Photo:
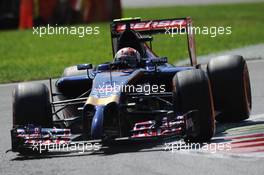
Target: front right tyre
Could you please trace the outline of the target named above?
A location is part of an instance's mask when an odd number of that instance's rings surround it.
[[[53,125],[52,110],[50,102],[50,98],[49,91],[45,84],[41,83],[19,83],[15,88],[13,92],[13,126],[20,125],[35,124],[33,125],[44,127],[52,127]]]

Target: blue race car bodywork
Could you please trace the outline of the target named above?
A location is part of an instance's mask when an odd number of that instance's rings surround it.
[[[210,62],[206,73],[196,61],[194,35],[188,32],[192,25],[191,18],[182,18],[159,20],[152,20],[142,21],[138,17],[126,19],[114,20],[110,27],[113,57],[121,49],[129,47],[135,49],[140,55],[140,59],[134,67],[124,61],[114,60],[94,67],[90,64],[83,64],[69,67],[65,69],[63,75],[55,82],[56,92],[53,91],[51,78],[49,90],[44,84],[32,84],[21,83],[15,89],[13,97],[13,127],[11,131],[12,145],[12,151],[26,153],[37,145],[43,146],[51,144],[72,144],[74,140],[90,141],[99,140],[103,143],[107,143],[121,139],[135,140],[170,137],[176,137],[195,142],[210,141],[214,134],[216,113],[223,114],[218,120],[235,121],[241,121],[249,117],[251,106],[251,95],[248,70],[243,57],[239,56],[229,56],[222,58],[218,58]],[[152,48],[152,35],[157,34],[166,34],[176,30],[187,33],[187,43],[190,60],[190,66],[176,66],[169,64],[167,58],[157,56]],[[231,89],[227,95],[225,89]]]

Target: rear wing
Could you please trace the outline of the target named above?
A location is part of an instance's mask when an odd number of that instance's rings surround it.
[[[114,47],[113,41],[115,38],[119,37],[121,33],[127,29],[130,29],[135,31],[143,35],[164,34],[172,34],[172,32],[175,34],[180,32],[182,33],[186,33],[187,38],[188,50],[190,58],[191,64],[192,66],[197,65],[196,54],[195,41],[193,32],[191,32],[192,26],[192,22],[191,18],[187,17],[187,18],[162,19],[160,20],[147,20],[143,21],[139,18],[126,18],[114,20],[112,24],[111,23],[111,28],[112,46]],[[113,49],[113,53],[115,52],[115,48],[114,48]]]

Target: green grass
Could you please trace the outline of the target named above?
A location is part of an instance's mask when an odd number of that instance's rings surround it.
[[[44,79],[50,77],[56,77],[60,76],[64,68],[71,65],[88,62],[96,64],[112,59],[109,29],[109,23],[101,23],[92,25],[100,27],[100,35],[93,35],[80,38],[76,36],[64,35],[57,35],[40,37],[33,35],[31,30],[23,31],[5,31],[0,32],[0,83],[40,79]],[[194,26],[232,26],[232,34],[220,36],[213,38],[208,35],[196,35],[197,54],[201,55],[228,49],[236,48],[252,44],[260,43],[264,42],[264,14],[263,16],[264,3],[253,3],[251,4],[192,6],[164,7],[160,8],[151,8],[129,9],[124,9],[124,17],[133,17],[138,16],[149,19],[183,17],[188,16],[192,17]],[[154,38],[154,47],[157,53],[162,56],[168,56],[171,63],[186,57],[186,44],[182,37],[169,38],[169,36],[158,36]]]

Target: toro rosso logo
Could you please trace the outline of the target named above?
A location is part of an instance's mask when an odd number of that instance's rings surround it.
[[[182,20],[176,19],[178,20],[162,20],[156,21],[158,20],[150,21],[144,21],[136,23],[131,23],[130,25],[131,29],[135,30],[136,31],[154,30],[164,29],[169,27],[172,28],[186,27],[187,22],[186,20]],[[117,32],[121,32],[125,30],[126,26],[126,24],[117,24],[116,30]]]

